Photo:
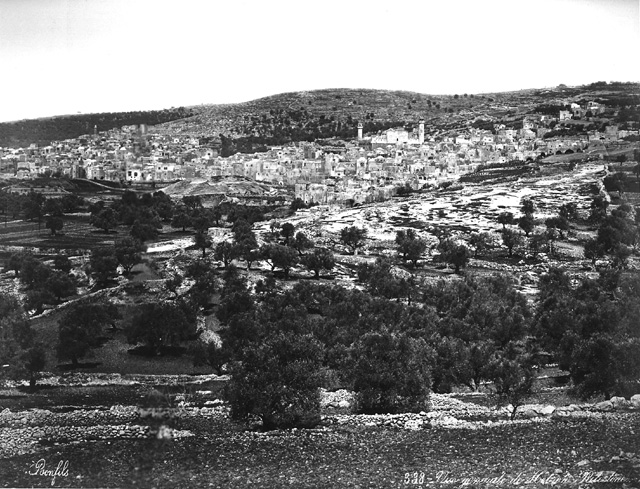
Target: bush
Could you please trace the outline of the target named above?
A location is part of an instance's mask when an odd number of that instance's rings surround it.
[[[519,343],[514,342],[508,344],[504,350],[495,353],[486,368],[488,376],[494,383],[495,391],[499,405],[512,405],[511,420],[515,418],[517,408],[533,395],[533,386],[535,379],[534,360],[535,356],[530,352],[526,350],[525,346]]]
[[[206,343],[202,341],[198,341],[189,349],[193,357],[193,365],[196,367],[205,365],[211,367],[219,376],[223,373],[222,368],[230,359],[230,351],[220,346],[214,342]]]
[[[413,229],[408,229],[407,231],[403,230],[397,231],[395,242],[398,246],[398,252],[402,257],[404,261],[410,260],[415,268],[418,261],[427,249],[427,242],[424,240],[418,237]]]
[[[399,278],[394,272],[392,263],[388,258],[376,258],[375,264],[371,265],[365,263],[358,266],[357,271],[359,281],[366,284],[368,292],[375,296],[380,296],[389,299],[398,299],[406,297],[410,302],[413,286],[411,281],[404,278]]]
[[[99,304],[83,304],[77,303],[66,309],[58,323],[59,331],[58,358],[71,360],[74,366],[78,366],[78,359],[82,358],[91,350],[99,346],[103,329],[107,324],[112,323],[116,319],[117,313],[113,308]]]
[[[332,252],[326,249],[314,249],[313,252],[303,256],[301,261],[305,267],[314,272],[314,278],[319,279],[320,270],[331,271],[335,265],[335,260]]]
[[[151,303],[142,305],[126,329],[127,341],[131,344],[144,343],[154,354],[162,354],[170,347],[178,346],[179,342],[185,340],[196,333],[195,319],[185,303]]]
[[[250,414],[261,418],[264,429],[299,427],[313,427],[320,422],[320,399],[319,388],[322,383],[321,367],[322,347],[312,336],[279,333],[262,343],[251,343],[244,351],[239,362],[232,367],[232,377],[228,389],[232,418],[242,420],[246,419]]]
[[[42,348],[34,343],[34,332],[30,325],[24,311],[14,296],[0,292],[0,366],[0,387],[7,379],[19,379],[29,376],[34,386],[37,371],[42,370]]]
[[[123,268],[125,273],[126,274],[130,273],[132,268],[138,263],[142,262],[142,253],[145,249],[141,242],[131,237],[126,237],[115,242],[115,255],[118,262]]]
[[[367,237],[367,230],[364,228],[359,228],[355,226],[352,226],[341,229],[340,240],[348,247],[349,247],[354,255],[357,253],[358,248],[363,247],[366,241]]]
[[[440,253],[440,258],[441,260],[454,266],[454,271],[456,274],[460,273],[460,269],[466,266],[471,255],[468,248],[464,245],[455,243],[452,239],[446,239],[438,245],[438,250]]]
[[[98,285],[103,286],[107,284],[111,280],[115,278],[117,274],[118,260],[116,256],[114,248],[98,248],[92,251],[90,259],[90,270]]]
[[[608,399],[614,394],[623,396],[627,381],[637,379],[640,374],[640,338],[617,338],[612,335],[599,333],[589,338],[578,341],[572,353],[570,372],[575,386],[572,391],[580,397],[586,399],[593,395],[602,394]]]
[[[394,334],[387,331],[368,333],[362,336],[351,349],[355,360],[355,365],[353,373],[358,411],[364,413],[383,413],[418,412],[428,409],[429,393],[431,385],[430,362],[434,355],[422,339],[414,339],[404,334]]]
[[[584,279],[577,287],[572,287],[567,273],[556,270],[541,279],[541,301],[538,308],[537,327],[538,340],[544,348],[548,348],[555,356],[561,369],[569,371],[576,393],[585,399],[597,393],[607,397],[624,393],[629,382],[634,382],[640,374],[640,327],[637,319],[640,312],[640,304],[637,299],[640,294],[640,275],[636,273],[623,274],[619,271],[610,269],[601,273],[599,280]]]

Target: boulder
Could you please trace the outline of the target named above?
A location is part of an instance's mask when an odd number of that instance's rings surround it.
[[[612,397],[610,400],[614,408],[614,409],[618,410],[623,409],[628,409],[631,405],[631,403],[623,397]]]
[[[165,440],[174,438],[173,437],[173,430],[169,427],[165,425],[161,425],[158,430],[157,435],[157,439],[165,439]]]
[[[549,405],[545,405],[545,406],[537,408],[535,410],[539,415],[544,416],[551,416],[556,410],[555,406]]]
[[[409,419],[411,420],[407,420],[404,424],[404,429],[413,430],[418,430],[422,429],[423,425],[423,424],[422,420]]]
[[[525,408],[521,411],[517,411],[516,414],[516,418],[526,419],[530,419],[538,417],[539,416],[538,411],[530,408]]]
[[[461,422],[456,418],[448,415],[444,415],[444,416],[434,420],[433,423],[435,425],[454,426],[459,424]]]
[[[349,401],[345,400],[342,400],[338,402],[338,407],[341,408],[349,408],[351,407],[351,403]]]
[[[598,403],[593,406],[593,409],[597,411],[606,412],[612,411],[614,410],[614,406],[612,402],[610,401],[603,401]]]
[[[563,414],[567,414],[571,412],[575,412],[576,410],[574,406],[572,405],[568,405],[570,406],[561,406],[556,409],[555,413],[558,414],[562,413]]]
[[[640,394],[635,394],[630,398],[630,402],[635,409],[640,409]]]

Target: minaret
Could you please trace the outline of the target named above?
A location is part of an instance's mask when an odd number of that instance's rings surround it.
[[[424,127],[425,122],[424,119],[421,118],[419,121],[419,128],[418,135],[419,143],[422,144],[424,143],[425,136]]]
[[[94,125],[94,136],[96,139],[98,134],[97,129],[97,125]]]
[[[357,127],[358,129],[358,141],[361,141],[363,138],[363,124],[360,122],[359,122]]]

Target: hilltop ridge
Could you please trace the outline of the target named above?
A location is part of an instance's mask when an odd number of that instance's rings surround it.
[[[47,145],[54,140],[69,139],[92,133],[95,125],[100,132],[130,124],[151,124],[154,131],[162,133],[187,134],[207,138],[248,138],[237,143],[240,149],[249,150],[255,146],[258,150],[261,145],[327,138],[353,138],[356,122],[363,122],[365,134],[397,126],[417,124],[419,118],[445,129],[460,127],[476,119],[489,120],[503,118],[517,118],[533,110],[536,105],[582,99],[623,98],[624,105],[637,105],[640,101],[640,84],[633,82],[595,83],[574,88],[565,86],[478,94],[436,95],[397,90],[335,88],[281,93],[245,102],[226,104],[209,104],[158,111],[142,111],[123,113],[82,114],[0,123],[0,146],[19,147],[34,143]]]

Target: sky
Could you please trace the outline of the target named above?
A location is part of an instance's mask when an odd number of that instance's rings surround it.
[[[285,92],[329,88],[371,88],[414,91],[429,94],[481,93],[590,83],[596,81],[640,81],[640,0],[325,0],[319,1],[281,0],[0,0],[0,121],[79,113],[149,110],[214,103],[236,103]]]

